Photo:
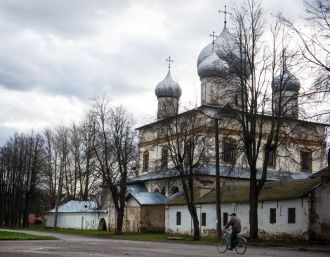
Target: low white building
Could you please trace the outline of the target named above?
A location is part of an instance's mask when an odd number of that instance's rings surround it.
[[[316,220],[311,218],[313,214],[312,210],[316,204],[313,194],[322,188],[321,179],[318,177],[298,180],[290,179],[281,181],[267,182],[260,194],[258,209],[259,235],[263,238],[295,238],[308,239],[312,236],[310,228]],[[224,188],[221,196],[222,200],[221,209],[222,225],[225,225],[230,217],[230,213],[235,212],[242,222],[242,234],[248,234],[249,230],[249,186],[247,182],[245,185],[241,184],[227,184]],[[166,231],[171,232],[189,234],[193,234],[193,226],[190,214],[186,206],[183,193],[174,199],[169,201],[166,208],[165,219],[165,223]],[[214,190],[202,196],[200,190],[196,190],[196,196],[197,210],[199,214],[200,227],[202,235],[216,235],[216,215],[215,202],[216,196]],[[323,222],[329,225],[329,221],[330,217],[324,217],[328,220]],[[326,194],[328,204],[329,205],[330,194]],[[330,206],[323,206],[323,209],[329,209]],[[327,188],[330,188],[328,183]]]
[[[107,230],[108,226],[107,221],[109,220],[108,215],[108,210],[99,209],[96,202],[88,201],[76,201],[72,200],[58,207],[57,228],[69,228],[80,229],[103,230]],[[51,209],[48,213],[46,224],[47,227],[54,227],[55,215],[55,209]]]

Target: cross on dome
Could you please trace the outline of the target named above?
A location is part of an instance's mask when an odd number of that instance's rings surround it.
[[[212,42],[213,48],[214,50],[215,39],[216,35],[215,37],[215,31],[211,31],[213,32],[210,34],[210,37],[212,37]]]
[[[171,63],[173,63],[173,59],[171,59],[170,55],[166,60],[167,63],[168,61],[168,67],[169,71],[171,67]]]
[[[223,11],[219,9],[218,13],[219,12],[220,13],[224,13],[224,27],[226,27],[227,19],[227,13],[231,15],[233,14],[231,13],[226,11],[226,4],[224,7],[224,11]]]

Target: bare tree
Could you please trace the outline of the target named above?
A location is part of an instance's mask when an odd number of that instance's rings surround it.
[[[330,61],[329,63],[330,53],[329,47],[330,41],[330,0],[304,0],[306,15],[305,20],[307,24],[307,29],[302,29],[297,26],[291,21],[285,17],[281,16],[282,21],[294,31],[300,40],[299,46],[301,55],[305,58],[306,61],[310,63],[312,67],[315,71],[316,77],[314,81],[314,88],[317,94],[330,92]]]
[[[0,182],[1,186],[0,195],[0,224],[8,226],[19,226],[28,227],[28,216],[33,206],[33,202],[37,201],[37,196],[36,192],[39,185],[43,167],[44,166],[43,143],[42,137],[38,134],[32,132],[29,134],[16,134],[8,140],[5,146],[1,147],[0,152]]]
[[[288,51],[284,54],[286,35],[278,21],[272,28],[273,41],[268,45],[264,39],[265,23],[260,0],[248,0],[241,6],[233,8],[233,30],[235,34],[237,51],[235,55],[231,52],[225,57],[230,69],[229,79],[234,86],[233,93],[237,99],[236,104],[230,104],[224,108],[228,110],[228,118],[236,128],[234,137],[237,141],[245,164],[250,172],[250,191],[249,195],[250,209],[250,236],[253,240],[258,238],[258,198],[267,178],[269,159],[281,154],[279,149],[292,140],[295,129],[301,125],[297,120],[299,111],[298,104],[298,93],[300,85],[292,73],[288,71],[287,61],[295,55]],[[272,90],[268,89],[272,86]]]
[[[79,125],[72,124],[71,131],[71,149],[73,161],[74,177],[74,192],[78,194],[80,199],[84,201],[88,200],[91,193],[94,193],[93,189],[97,181],[98,176],[96,176],[95,171],[95,158],[93,145],[94,131],[93,125],[93,121],[91,117],[87,116],[85,120]]]
[[[105,99],[101,100],[96,100],[91,113],[94,123],[95,134],[94,143],[94,150],[98,164],[97,165],[103,181],[104,186],[108,187],[111,193],[112,202],[116,211],[116,232],[122,232],[127,188],[127,180],[131,171],[133,162],[135,161],[136,146],[135,145],[135,132],[133,129],[133,118],[121,107],[110,107],[107,101]]]
[[[191,110],[165,119],[159,122],[158,131],[161,140],[164,140],[169,154],[169,159],[172,164],[174,169],[178,172],[187,206],[193,222],[194,234],[194,240],[200,240],[200,229],[198,215],[196,208],[196,195],[195,180],[197,172],[201,165],[206,163],[207,153],[207,133],[205,133],[205,117],[195,110]]]
[[[54,227],[54,229],[57,228],[58,209],[63,200],[63,187],[65,187],[65,178],[67,174],[68,168],[68,159],[69,149],[68,136],[69,130],[65,127],[60,127],[56,129],[55,143],[55,147],[56,147],[58,152],[59,168],[58,183],[56,199],[55,206]],[[68,190],[67,193],[68,195]]]

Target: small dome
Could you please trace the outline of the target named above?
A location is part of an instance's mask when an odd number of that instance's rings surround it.
[[[157,97],[157,98],[166,97],[171,97],[180,98],[181,94],[181,89],[178,83],[173,79],[169,70],[167,75],[164,80],[158,83],[155,89],[155,93]]]
[[[197,66],[199,66],[199,64],[212,54],[213,50],[213,47],[217,49],[217,45],[214,45],[214,47],[212,43],[209,43],[208,45],[203,48],[198,57],[197,62]]]
[[[273,91],[277,92],[284,91],[290,91],[299,92],[300,88],[300,84],[299,79],[295,76],[294,76],[286,67],[282,73],[281,71],[281,74],[275,77],[272,83],[272,87]]]
[[[219,58],[215,51],[214,50],[211,54],[198,65],[198,74],[201,79],[207,77],[219,77],[223,78],[227,76],[229,68],[227,63]]]

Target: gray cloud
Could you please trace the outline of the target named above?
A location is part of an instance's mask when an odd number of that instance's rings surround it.
[[[119,1],[111,0],[96,0],[92,1],[86,0],[58,0],[54,1],[50,0],[29,0],[28,2],[23,0],[14,1],[8,0],[2,0],[0,6],[0,14],[8,23],[19,28],[23,27],[27,29],[39,31],[41,33],[45,33],[58,34],[69,38],[82,36],[83,37],[97,30],[97,20],[106,16],[110,16],[119,12],[123,7],[127,5],[127,1],[123,0]]]
[[[57,109],[56,100],[59,96],[58,104],[62,106],[62,111],[66,109],[74,110],[74,116],[78,114],[76,101],[62,100],[75,98],[86,104],[89,98],[106,94],[113,98],[131,102],[134,98],[139,105],[147,104],[144,108],[140,107],[139,113],[155,108],[156,100],[153,91],[157,83],[165,77],[167,70],[165,58],[170,55],[174,58],[173,76],[178,79],[183,91],[183,97],[189,98],[199,87],[199,81],[196,71],[196,60],[200,50],[210,41],[209,35],[213,30],[220,34],[223,26],[223,17],[216,11],[230,1],[220,2],[215,0],[201,1],[175,0],[162,1],[152,0],[94,0],[28,0],[1,0],[0,5],[0,29],[1,33],[0,48],[0,87],[4,87],[3,94],[11,94],[11,99],[15,99],[14,94],[20,94],[20,101],[25,105],[16,105],[9,102],[0,106],[2,113],[12,113],[12,118],[5,115],[0,116],[0,128],[15,128],[28,123],[49,124],[55,120],[60,120],[60,115],[55,115]],[[276,13],[275,7],[289,6],[287,10],[298,4],[299,0],[287,2],[282,0],[282,6],[270,0],[266,0],[264,4]],[[39,101],[35,94],[31,100],[31,92],[35,92],[42,98],[55,99],[50,106],[41,99],[39,105],[30,105],[31,101]],[[42,114],[34,113],[41,108]],[[147,95],[149,101],[143,101]]]

